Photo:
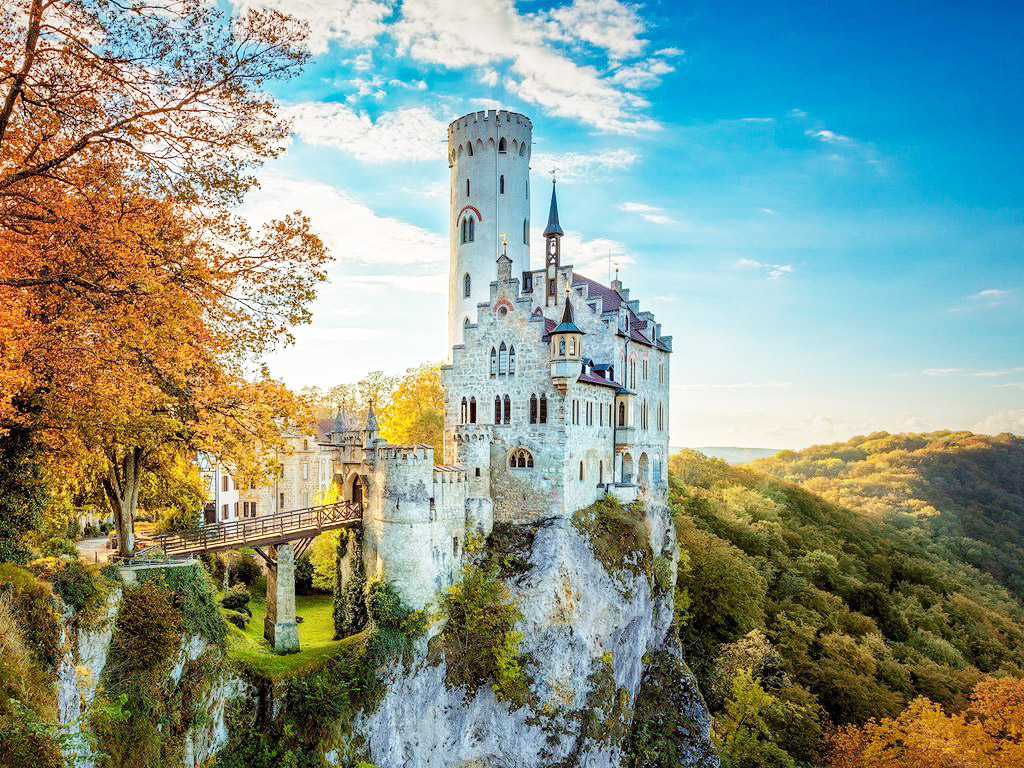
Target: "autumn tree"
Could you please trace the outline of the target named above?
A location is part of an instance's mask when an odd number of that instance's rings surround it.
[[[17,423],[41,434],[66,462],[97,454],[105,465],[102,486],[119,528],[122,555],[133,553],[132,521],[145,473],[159,468],[173,452],[205,450],[256,472],[266,449],[277,441],[276,425],[307,418],[301,402],[253,365],[270,347],[289,340],[288,327],[306,321],[327,254],[301,214],[287,215],[256,230],[232,211],[252,186],[259,163],[281,151],[288,129],[262,88],[268,81],[296,75],[304,60],[304,27],[275,12],[246,12],[231,19],[205,0],[110,3],[99,0],[12,0],[0,12],[0,396],[0,431]],[[32,401],[32,412],[17,406]]]
[[[897,717],[870,721],[862,727],[848,726],[837,731],[831,738],[830,768],[982,768],[1024,765],[1024,678],[1008,678],[983,680],[972,691],[968,707],[960,714],[946,714],[940,706],[923,697],[916,699]]]
[[[406,375],[402,378],[389,403],[382,411],[380,424],[382,437],[392,443],[399,444],[421,443],[433,446],[435,459],[439,464],[443,459],[444,397],[440,374],[441,364],[428,364],[406,370]]]

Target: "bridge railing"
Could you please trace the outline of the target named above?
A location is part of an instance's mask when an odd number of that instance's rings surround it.
[[[208,524],[197,528],[156,536],[155,543],[167,556],[261,543],[276,538],[286,538],[289,534],[314,533],[323,529],[361,520],[362,514],[362,505],[356,502],[340,501],[335,503],[299,509],[258,517]]]

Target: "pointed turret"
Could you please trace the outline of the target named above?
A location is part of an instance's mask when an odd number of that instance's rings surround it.
[[[565,297],[565,303],[560,324],[553,329],[549,335],[551,345],[550,352],[550,371],[553,385],[563,396],[569,384],[577,379],[581,371],[582,347],[582,337],[584,333],[575,323],[569,292],[567,291]]]
[[[557,183],[553,180],[552,193],[549,210],[549,215],[546,227],[543,233],[544,237],[559,236],[565,235],[559,223],[556,193],[555,188]]]
[[[567,294],[560,324],[551,331],[551,336],[558,334],[577,334],[582,335],[585,333],[575,324],[572,306]]]
[[[552,193],[548,221],[544,231],[546,253],[545,260],[545,282],[546,286],[545,295],[545,305],[558,303],[557,276],[560,265],[560,240],[564,233],[559,223],[555,188],[556,180],[552,178]]]

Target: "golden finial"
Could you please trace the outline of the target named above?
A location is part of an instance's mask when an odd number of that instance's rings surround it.
[[[503,246],[502,255],[507,257],[507,239],[508,233],[504,232],[500,234],[502,241],[502,248]]]

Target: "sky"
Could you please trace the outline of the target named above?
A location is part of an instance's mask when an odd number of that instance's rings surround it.
[[[534,123],[532,175],[536,186],[557,166],[564,261],[595,280],[607,281],[609,254],[627,288],[673,337],[670,436],[671,445],[794,448],[878,431],[953,429],[1024,434],[1024,52],[1024,6],[1007,3],[766,3],[473,0],[220,0],[233,10],[272,7],[309,21],[311,61],[300,78],[270,88],[294,128],[286,153],[265,166],[244,210],[255,221],[302,209],[335,256],[309,326],[295,329],[295,343],[269,358],[270,371],[294,387],[352,382],[374,369],[397,373],[426,361],[445,361],[449,246],[447,124],[467,112],[495,107],[524,112]],[[548,195],[533,195],[532,221],[538,230],[546,219]],[[541,264],[540,231],[532,239],[534,268]]]

